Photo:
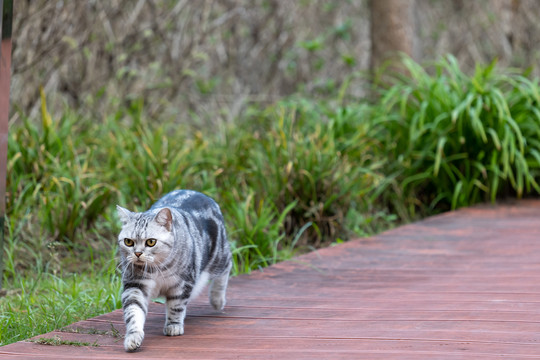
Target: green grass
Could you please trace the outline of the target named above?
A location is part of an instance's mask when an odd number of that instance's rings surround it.
[[[62,274],[54,275],[44,272],[33,276],[29,275],[12,279],[9,284],[8,295],[0,300],[0,317],[2,326],[0,333],[0,344],[6,344],[60,328],[77,321],[111,311],[121,306],[120,299],[121,288],[119,279],[116,274],[97,274],[92,277],[88,274]]]
[[[9,140],[4,284],[8,295],[0,299],[0,345],[31,337],[119,307],[121,286],[115,258],[115,239],[119,229],[115,204],[139,211],[145,210],[162,195],[178,187],[203,191],[217,200],[224,213],[234,258],[233,274],[247,273],[321,246],[343,242],[351,237],[369,235],[418,217],[507,196],[521,197],[538,195],[540,171],[540,90],[537,82],[516,71],[498,71],[493,64],[478,67],[473,75],[463,73],[453,57],[446,57],[426,69],[405,58],[408,75],[401,75],[375,89],[380,95],[374,100],[343,103],[345,86],[337,97],[319,101],[295,96],[267,108],[254,106],[232,124],[216,124],[211,128],[197,128],[189,121],[147,118],[142,99],[96,120],[69,108],[57,119],[49,116],[43,91],[41,118],[29,119],[24,114],[10,127]]]

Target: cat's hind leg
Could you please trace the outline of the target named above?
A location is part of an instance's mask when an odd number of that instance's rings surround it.
[[[209,296],[210,302],[214,309],[220,311],[225,307],[226,303],[226,291],[228,283],[230,270],[231,266],[230,265],[223,274],[216,277],[212,280],[210,287]]]

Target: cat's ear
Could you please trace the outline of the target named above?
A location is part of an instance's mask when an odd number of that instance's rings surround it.
[[[117,213],[121,221],[124,225],[129,222],[132,216],[132,212],[118,205],[116,206],[117,210]]]
[[[160,225],[164,227],[170,232],[172,228],[172,215],[170,209],[166,208],[162,208],[156,216],[154,220]]]

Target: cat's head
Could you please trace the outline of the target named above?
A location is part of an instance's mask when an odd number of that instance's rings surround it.
[[[119,217],[122,222],[122,228],[118,237],[119,253],[130,263],[138,265],[158,265],[164,262],[173,246],[174,237],[172,233],[172,214],[169,208],[164,208],[157,212],[146,212],[140,213],[132,212],[117,205],[117,210]]]

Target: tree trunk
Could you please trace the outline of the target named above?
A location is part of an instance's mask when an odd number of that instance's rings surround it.
[[[414,33],[414,23],[413,18],[414,0],[371,0],[370,4],[371,14],[371,58],[370,67],[373,74],[381,65],[389,61],[392,68],[397,68],[397,60],[401,52],[413,57]]]
[[[514,31],[516,15],[520,5],[520,0],[491,0],[489,4],[496,18],[497,23],[501,28],[503,37],[500,39],[500,43],[502,50],[502,54],[507,59],[511,58],[513,49],[515,44]]]

